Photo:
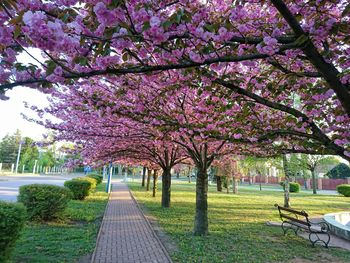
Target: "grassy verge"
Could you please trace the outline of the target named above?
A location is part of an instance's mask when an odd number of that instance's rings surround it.
[[[68,219],[62,222],[54,222],[46,224],[37,224],[31,223],[27,224],[20,239],[17,243],[14,253],[13,262],[48,262],[52,263],[57,262],[75,262],[80,258],[93,252],[95,245],[97,233],[101,222],[107,201],[108,195],[104,192],[105,188],[105,184],[99,184],[96,191],[84,201],[71,200],[65,214]]]
[[[172,208],[163,210],[160,206],[161,189],[159,190],[158,197],[154,198],[141,187],[139,183],[130,183],[129,185],[139,203],[145,206],[151,215],[157,218],[161,226],[177,246],[176,250],[170,252],[174,262],[256,262],[350,262],[350,252],[345,250],[332,248],[326,249],[318,246],[313,248],[308,241],[292,235],[285,237],[279,227],[266,226],[265,222],[270,220],[279,221],[278,213],[273,205],[277,203],[283,204],[283,193],[274,191],[259,191],[247,189],[241,189],[238,195],[215,192],[214,185],[209,188],[209,228],[210,234],[206,237],[194,237],[192,233],[195,204],[195,184],[177,183],[172,184]],[[292,193],[291,198],[293,208],[306,210],[312,216],[319,216],[331,212],[349,210],[349,198],[332,195],[313,195],[302,193]]]

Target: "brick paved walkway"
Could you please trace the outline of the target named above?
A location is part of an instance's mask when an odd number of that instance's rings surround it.
[[[127,186],[121,182],[113,183],[113,189],[106,210],[101,227],[92,261],[92,263],[171,263],[169,256],[164,248],[139,209],[132,197]]]

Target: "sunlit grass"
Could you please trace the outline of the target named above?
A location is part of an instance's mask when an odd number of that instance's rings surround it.
[[[283,204],[283,193],[269,190],[259,191],[251,189],[241,189],[237,195],[216,192],[214,185],[209,188],[209,237],[194,237],[192,233],[195,203],[195,183],[177,182],[172,184],[172,207],[168,209],[161,209],[160,204],[161,186],[157,198],[152,198],[151,193],[147,193],[144,188],[140,187],[139,183],[134,182],[129,184],[138,202],[145,206],[150,214],[157,218],[163,230],[167,233],[177,246],[177,250],[170,252],[174,262],[267,262],[291,260],[295,258],[306,259],[318,262],[324,257],[330,258],[329,262],[336,261],[350,262],[350,251],[332,248],[328,249],[321,247],[313,248],[308,241],[292,235],[285,237],[279,227],[272,227],[265,225],[266,221],[279,221],[278,212],[274,207],[275,203]],[[304,209],[313,217],[320,216],[326,213],[350,209],[350,198],[332,195],[311,195],[307,193],[295,193],[291,194],[292,206],[297,209]]]

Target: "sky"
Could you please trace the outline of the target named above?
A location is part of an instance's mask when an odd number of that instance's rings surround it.
[[[50,105],[47,100],[47,95],[31,88],[25,87],[17,87],[6,92],[6,94],[10,99],[5,101],[0,100],[0,139],[9,133],[14,133],[18,129],[21,131],[23,136],[27,136],[37,140],[42,139],[42,134],[47,132],[44,127],[26,120],[21,116],[21,113],[25,113],[29,117],[35,117],[34,112],[24,107],[24,101],[28,102],[29,105],[34,105],[40,108]],[[30,63],[38,65],[38,62],[25,53],[24,52],[17,57],[18,61],[26,64]],[[40,61],[44,60],[38,49],[28,48],[27,51],[33,56]]]
[[[22,117],[21,113],[25,113],[29,117],[36,117],[35,113],[31,110],[24,107],[24,101],[28,102],[29,105],[35,105],[41,108],[46,106],[49,104],[46,98],[47,95],[40,92],[34,89],[29,88],[25,87],[17,87],[5,93],[11,99],[4,101],[0,99],[0,138],[4,137],[8,133],[14,133],[18,129],[21,131],[23,136],[27,136],[37,140],[39,140],[42,138],[42,134],[46,133],[46,129],[40,125],[30,122],[26,120]]]

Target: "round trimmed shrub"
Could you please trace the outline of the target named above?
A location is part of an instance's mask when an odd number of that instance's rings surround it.
[[[79,177],[72,179],[74,180],[78,180],[87,181],[91,183],[91,187],[90,187],[89,191],[93,191],[96,188],[97,184],[97,180],[93,178],[85,176],[86,177]]]
[[[300,185],[299,183],[291,182],[290,183],[290,192],[296,192],[294,193],[300,192]]]
[[[0,201],[0,262],[6,262],[10,259],[12,251],[15,245],[16,240],[18,239],[23,228],[25,223],[26,217],[26,210],[23,204],[17,203],[12,203]]]
[[[289,182],[289,192],[294,193],[292,192],[296,193],[301,191],[300,190],[301,188],[299,183],[293,182]],[[280,182],[280,184],[283,188],[284,190],[284,184],[285,186],[284,182]]]
[[[103,179],[103,176],[96,174],[90,174],[88,175],[87,176],[87,177],[95,179],[97,181],[97,185],[98,184],[102,183]]]
[[[90,181],[86,180],[80,180],[76,178],[68,181],[65,181],[64,186],[71,190],[71,191],[73,194],[73,199],[78,200],[82,200],[89,195],[92,189],[92,184]],[[92,179],[95,181],[97,180]]]
[[[54,185],[44,184],[33,184],[29,185],[24,185],[19,188],[19,192],[18,201],[24,204],[27,209],[28,219],[33,220],[48,221],[56,218],[60,218],[63,214],[63,213],[72,197],[72,194],[70,190],[64,187]]]
[[[350,185],[348,184],[340,184],[342,185],[338,185],[336,188],[337,192],[340,194],[345,196],[346,197],[350,197]]]

